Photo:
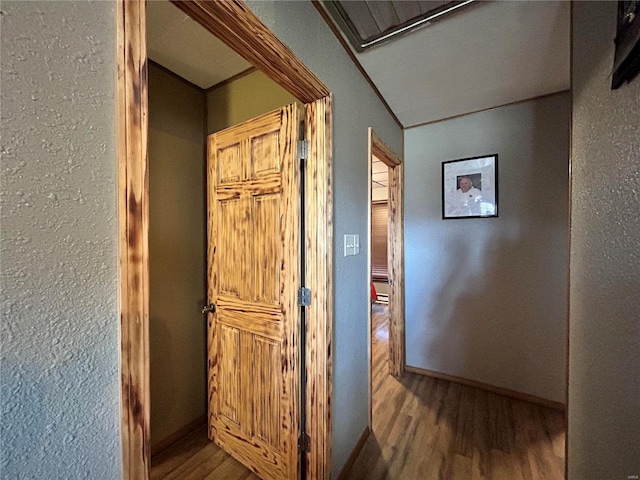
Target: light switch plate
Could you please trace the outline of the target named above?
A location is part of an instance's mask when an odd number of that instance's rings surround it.
[[[358,255],[360,250],[359,235],[355,234],[344,234],[344,257],[349,256]]]

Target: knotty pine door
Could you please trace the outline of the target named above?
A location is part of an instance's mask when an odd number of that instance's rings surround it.
[[[297,305],[297,290],[300,284],[300,177],[296,153],[299,127],[298,105],[292,104],[208,136],[208,301],[216,305],[216,311],[208,315],[209,436],[221,447],[264,479],[298,479],[299,383],[300,372],[298,344],[300,309]]]

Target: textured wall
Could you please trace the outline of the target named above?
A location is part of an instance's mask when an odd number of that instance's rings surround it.
[[[120,476],[117,268],[116,162],[115,157],[115,20],[113,2],[1,2],[2,159],[2,229],[1,234],[2,292],[1,414],[2,454],[0,477],[10,479],[83,478],[114,479]]]
[[[640,217],[640,77],[616,91],[610,91],[617,2],[576,2],[573,7],[573,95],[572,168],[573,174],[570,297],[570,344],[568,457],[569,479],[574,480],[626,479],[640,476]]]
[[[291,94],[260,71],[256,71],[245,76],[207,92],[207,133],[215,132],[296,101]]]
[[[347,233],[360,234],[361,245],[366,245],[367,225],[368,192],[367,127],[372,126],[391,148],[398,153],[402,152],[401,131],[358,71],[328,27],[310,2],[278,1],[249,1],[248,5],[261,19],[329,88],[333,94],[334,118],[333,158],[334,162],[334,280],[335,284],[332,421],[332,470],[334,477],[342,467],[367,424],[368,369],[367,350],[368,289],[367,280],[367,251],[362,247],[359,256],[343,257],[343,235]]]
[[[150,332],[151,444],[155,445],[173,433],[206,414],[206,317],[199,312],[205,303],[206,241],[204,140],[205,100],[203,91],[152,65],[149,69],[149,188],[150,220],[149,248],[150,262]]]
[[[405,216],[406,332],[407,364],[510,389],[565,403],[567,304],[568,198],[569,121],[570,99],[568,92],[556,95],[405,130]],[[441,161],[498,153],[499,218],[442,220]]]

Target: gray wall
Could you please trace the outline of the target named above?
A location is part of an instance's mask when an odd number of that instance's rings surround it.
[[[1,478],[115,479],[120,477],[117,267],[117,221],[115,139],[115,4],[107,2],[47,2],[3,1],[1,18],[2,148],[1,222],[2,344],[0,363],[2,456],[0,470]]]
[[[335,288],[332,420],[332,471],[335,475],[342,467],[367,424],[368,372],[367,349],[368,292],[367,277],[367,251],[362,247],[359,256],[343,257],[343,235],[347,233],[360,234],[361,245],[366,245],[368,194],[367,126],[372,126],[391,148],[398,153],[402,152],[401,131],[351,61],[318,13],[310,2],[284,1],[249,1],[248,5],[261,19],[329,88],[333,94],[334,116],[334,275]]]
[[[150,327],[151,445],[155,445],[191,422],[206,415],[206,320],[199,310],[205,303],[206,244],[205,239],[205,99],[203,91],[150,64],[149,71],[149,189],[150,219],[149,242],[150,274]]]
[[[405,131],[405,212],[406,344],[408,365],[469,379],[564,403],[566,366],[568,214],[568,181],[570,96],[567,92],[411,129]],[[441,161],[498,153],[499,218],[442,220]]]
[[[616,91],[610,91],[617,2],[576,2],[573,7],[573,99],[572,166],[573,173],[570,296],[570,344],[568,458],[570,480],[625,479],[640,473],[640,234],[640,77]]]

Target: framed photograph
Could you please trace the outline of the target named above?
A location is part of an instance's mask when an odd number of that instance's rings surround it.
[[[612,89],[616,89],[626,82],[631,82],[640,72],[640,0],[619,0],[618,4],[617,25],[615,41],[615,49],[614,64],[612,76]]]
[[[498,155],[494,154],[457,160],[442,162],[442,209],[443,219],[498,217]]]

